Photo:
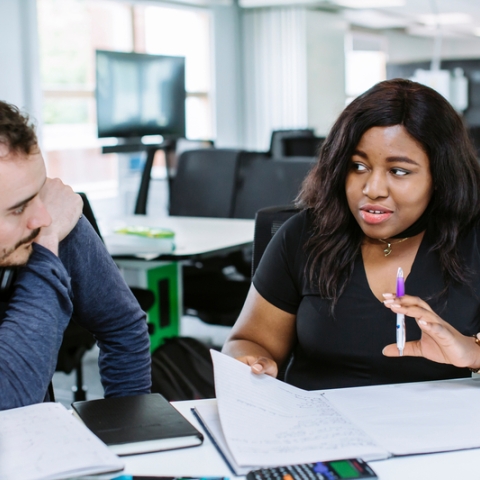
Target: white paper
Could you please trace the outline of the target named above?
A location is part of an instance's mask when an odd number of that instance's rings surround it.
[[[0,480],[25,480],[56,479],[123,469],[123,463],[92,433],[69,413],[62,405],[54,403],[44,403],[0,412]]]
[[[366,459],[385,458],[389,455],[385,450],[377,446],[372,439],[346,417],[338,412],[325,397],[322,392],[307,392],[284,383],[266,375],[254,375],[249,367],[221,353],[212,351],[215,375],[215,385],[219,414],[223,430],[231,453],[239,465],[285,465],[353,457],[357,456]]]
[[[203,426],[213,438],[213,442],[221,452],[230,467],[236,475],[246,475],[250,471],[259,467],[256,465],[240,467],[235,461],[228,447],[221,425],[217,405],[213,404],[202,404],[196,406],[194,409],[201,420]]]
[[[389,385],[333,390],[326,392],[327,398],[341,411],[348,414],[359,427],[363,429],[382,446],[395,455],[437,452],[480,447],[480,430],[476,426],[476,408],[480,403],[480,379],[462,379],[442,381]]]

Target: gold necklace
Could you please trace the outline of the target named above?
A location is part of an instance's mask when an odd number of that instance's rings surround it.
[[[395,245],[403,242],[409,239],[411,237],[406,237],[408,238],[401,239],[398,241],[394,243],[379,238],[378,240],[383,243],[387,245],[384,249],[383,251],[384,253],[385,258],[386,257],[390,255],[392,251],[392,245]]]

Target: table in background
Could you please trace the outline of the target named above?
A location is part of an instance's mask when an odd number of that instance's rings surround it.
[[[164,338],[178,336],[183,307],[182,286],[182,262],[199,260],[210,256],[223,255],[249,247],[253,244],[255,220],[174,216],[168,217],[157,217],[138,215],[111,221],[101,227],[107,248],[119,267],[127,283],[131,286],[151,290],[155,297],[155,303],[147,312],[150,331],[151,348],[152,352],[163,343]],[[120,247],[113,245],[111,235],[115,229],[124,226],[143,226],[167,228],[175,232],[175,251],[156,250],[145,245],[145,239],[134,235],[122,235],[122,242],[128,243]]]
[[[110,245],[108,236],[116,227],[132,225],[167,228],[175,232],[175,243],[176,247],[173,252],[151,252],[151,255],[145,255],[145,250],[142,246],[140,258],[151,260],[172,260],[176,261],[187,260],[237,251],[253,244],[255,221],[250,219],[240,219],[172,216],[168,217],[156,217],[140,215],[121,218],[117,220],[113,220],[101,228],[106,240],[107,248],[114,258],[139,258],[135,245],[135,235],[131,235],[131,247],[127,253],[125,247],[119,248]]]
[[[191,408],[202,402],[213,402],[217,400],[200,400],[199,401],[177,402],[172,403],[187,419],[204,433],[205,440],[202,446],[180,450],[125,457],[125,473],[133,475],[181,476],[202,477],[234,477],[220,455],[191,412]],[[398,457],[380,461],[369,462],[381,480],[472,480],[480,478],[480,449],[473,449],[460,451],[434,454]],[[473,420],[471,428],[475,428]],[[476,408],[472,406],[472,413]]]

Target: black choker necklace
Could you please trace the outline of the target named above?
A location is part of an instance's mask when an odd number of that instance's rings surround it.
[[[391,238],[406,238],[413,237],[419,234],[427,229],[428,224],[428,220],[430,213],[430,207],[428,206],[421,216],[409,227],[403,231],[396,235]]]

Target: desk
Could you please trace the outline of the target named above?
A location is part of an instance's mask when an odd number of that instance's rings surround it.
[[[381,461],[369,462],[381,480],[480,480],[480,449],[469,450],[435,454],[400,457]],[[180,450],[127,457],[123,457],[126,466],[125,473],[140,475],[175,476],[221,476],[232,477],[232,474],[206,435],[203,446]],[[203,431],[189,410],[200,402],[212,402],[216,400],[202,400],[200,401],[176,402],[172,404],[198,428]],[[472,406],[472,428],[476,428],[475,415],[475,406]]]
[[[138,253],[135,248],[135,236],[132,234],[131,249],[128,255],[118,255],[120,250],[109,242],[109,236],[115,228],[128,225],[135,225],[167,228],[175,231],[175,251],[171,253],[161,253],[148,255],[146,259],[151,260],[155,259],[179,261],[226,253],[239,250],[252,244],[254,235],[254,220],[219,218],[191,217],[157,217],[140,215],[114,220],[101,227],[107,248],[114,258],[131,258]],[[126,249],[122,248],[122,252]]]
[[[253,245],[255,220],[194,217],[157,217],[138,215],[115,220],[100,226],[107,248],[119,266],[125,279],[130,286],[148,289],[154,293],[155,299],[154,305],[148,312],[148,321],[152,328],[151,347],[153,352],[162,342],[164,338],[178,336],[179,332],[179,325],[183,307],[182,286],[182,270],[180,262],[192,261],[210,256],[226,254]],[[122,242],[127,240],[129,245],[120,247],[113,245],[111,235],[115,229],[129,225],[134,225],[166,228],[175,231],[175,251],[152,252],[150,247],[138,247],[140,237],[129,235],[122,236]]]

